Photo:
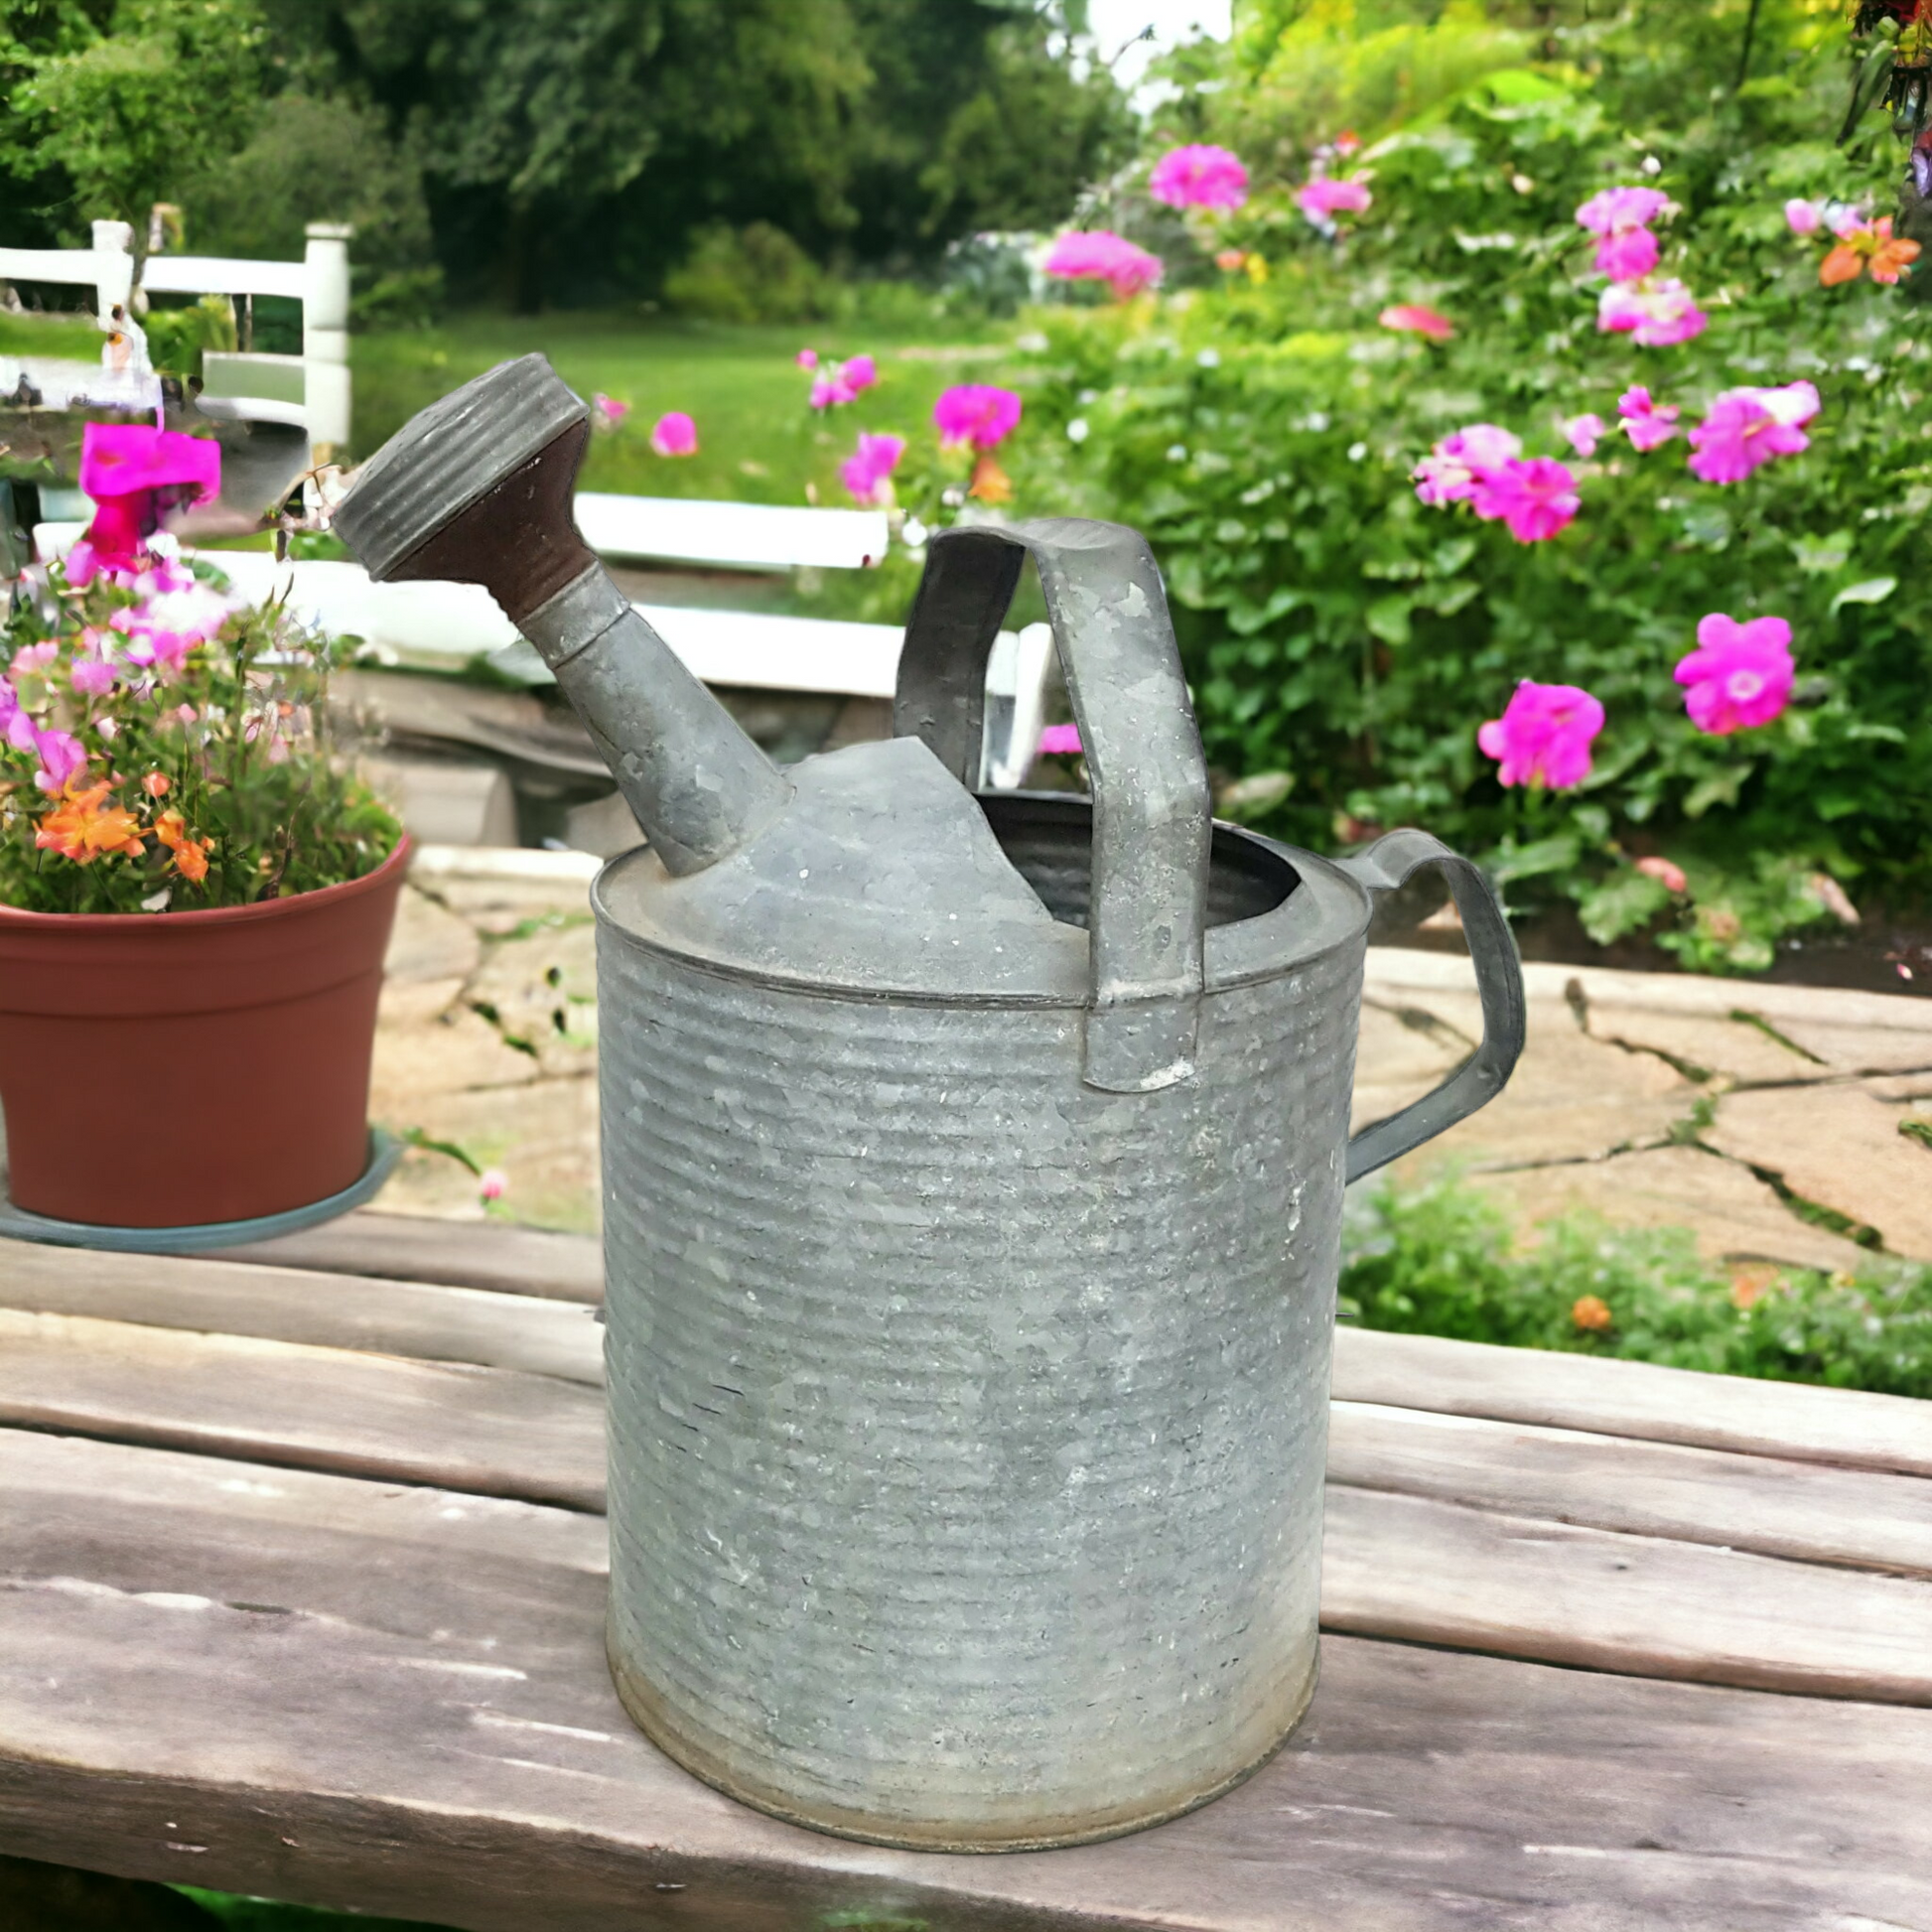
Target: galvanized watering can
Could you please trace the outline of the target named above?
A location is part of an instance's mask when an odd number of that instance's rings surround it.
[[[611,1669],[630,1715],[670,1755],[724,1791],[805,1826],[891,1845],[972,1851],[1048,1847],[1128,1832],[1202,1804],[1268,1759],[1307,1709],[1315,1681],[1322,1488],[1342,1187],[1484,1104],[1507,1079],[1524,1035],[1521,978],[1508,928],[1478,871],[1421,832],[1395,832],[1356,859],[1331,863],[1212,821],[1201,750],[1154,558],[1130,529],[1070,519],[935,536],[900,659],[894,737],[775,768],[615,589],[568,514],[587,412],[537,355],[498,368],[421,414],[369,463],[335,525],[376,578],[455,577],[484,583],[553,668],[651,838],[597,881],[611,1444]],[[1349,1140],[1346,1133],[1366,931],[1374,897],[1428,865],[1448,873],[1481,981],[1483,1047],[1436,1093]],[[1037,567],[1080,730],[1094,795],[975,795],[985,661],[1027,557]]]

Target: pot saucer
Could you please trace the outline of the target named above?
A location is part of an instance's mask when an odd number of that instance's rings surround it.
[[[67,1247],[153,1254],[192,1254],[268,1240],[314,1226],[368,1202],[386,1181],[400,1158],[402,1146],[379,1127],[369,1130],[369,1157],[363,1173],[347,1187],[322,1200],[270,1215],[217,1223],[160,1227],[120,1227],[72,1222],[42,1216],[16,1206],[0,1188],[0,1237]]]

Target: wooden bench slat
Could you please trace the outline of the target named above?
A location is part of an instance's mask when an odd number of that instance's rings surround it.
[[[1932,1584],[1666,1539],[1607,1532],[1416,1497],[1329,1486],[1324,1517],[1322,1626],[1353,1633],[1471,1649],[1612,1672],[1820,1696],[1932,1706]]]
[[[1932,1577],[1932,1483],[1921,1477],[1891,1475],[1585,1433],[1338,1401],[1332,1405],[1327,1474],[1329,1482],[1461,1503],[1510,1515],[1746,1550],[1805,1561]]]
[[[472,1492],[601,1509],[605,1490],[602,1392],[552,1377],[65,1315],[0,1311],[0,1423],[311,1468],[334,1469]]]
[[[511,1294],[584,1303],[603,1301],[602,1244],[592,1237],[493,1223],[469,1223],[362,1210],[299,1233],[203,1255],[202,1260],[258,1261],[278,1266],[483,1289]]]
[[[1932,1475],[1932,1403],[1801,1384],[1710,1374],[1561,1352],[1512,1348],[1343,1326],[1337,1330],[1333,1390],[1337,1399],[1441,1412],[1922,1476]]]
[[[1584,1932],[1804,1932],[1932,1922],[1932,1716],[1916,1711],[1677,1685],[1330,1636],[1314,1713],[1287,1750],[1239,1790],[1187,1819],[1111,1844],[1037,1856],[968,1859],[890,1852],[814,1836],[742,1809],[677,1770],[630,1727],[611,1692],[602,1657],[603,1577],[567,1553],[593,1525],[564,1512],[416,1493],[406,1525],[383,1484],[0,1432],[0,1839],[24,1856],[499,1932],[777,1932],[836,1913],[924,1918],[957,1932],[1155,1926],[1206,1932],[1418,1932],[1450,1921],[1488,1928],[1574,1927]],[[98,1517],[74,1507],[89,1482],[106,1506]]]
[[[1647,1674],[1932,1704],[1932,1584],[1664,1539],[1331,1484],[1323,1619],[1340,1629]],[[554,1378],[64,1315],[0,1311],[0,1423],[597,1510],[605,1499],[602,1407],[598,1391]],[[1379,1426],[1373,1417],[1346,1421],[1343,1456],[1376,1457],[1384,1480],[1417,1455],[1401,1418]],[[1616,1498],[1628,1467],[1640,1492],[1647,1468],[1642,1448],[1586,1440],[1596,1494]],[[1738,1544],[1754,1535],[1753,1508],[1714,1481],[1697,1528],[1707,1538],[1734,1519]],[[1880,1521],[1893,1497],[1881,1483],[1879,1501],[1851,1517]],[[1410,1480],[1440,1487],[1446,1478],[1422,1465]]]
[[[62,1250],[0,1240],[0,1309],[100,1318],[135,1324],[296,1342],[337,1349],[512,1369],[602,1385],[602,1329],[593,1307],[441,1285],[383,1280],[238,1262],[208,1267],[202,1259]]]

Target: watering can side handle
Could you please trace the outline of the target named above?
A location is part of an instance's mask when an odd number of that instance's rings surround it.
[[[901,653],[895,709],[895,733],[920,737],[964,785],[975,785],[980,760],[980,713],[987,658],[1028,554],[1034,558],[1086,759],[1093,798],[1091,984],[1084,1026],[1082,1078],[1090,1088],[1117,1093],[1152,1092],[1192,1078],[1204,975],[1203,935],[1211,834],[1211,804],[1206,768],[1160,573],[1146,539],[1124,525],[1072,518],[946,530],[932,537]]]
[[[1354,1182],[1431,1139],[1482,1107],[1505,1087],[1523,1048],[1526,1030],[1525,996],[1517,947],[1494,890],[1479,868],[1423,831],[1404,830],[1387,835],[1365,851],[1338,864],[1373,895],[1397,889],[1424,866],[1438,866],[1448,878],[1474,965],[1483,1020],[1483,1039],[1474,1054],[1434,1091],[1393,1115],[1362,1129],[1348,1142],[1346,1179]]]

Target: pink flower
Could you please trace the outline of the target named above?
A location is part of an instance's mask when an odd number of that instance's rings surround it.
[[[1604,333],[1630,333],[1639,346],[1670,346],[1692,340],[1708,328],[1708,320],[1682,281],[1669,278],[1637,285],[1611,284],[1599,297],[1598,330]]]
[[[82,659],[73,664],[69,680],[71,688],[75,693],[87,696],[101,696],[111,689],[115,682],[115,671],[110,663],[96,659]]]
[[[508,1180],[504,1172],[496,1168],[491,1168],[483,1172],[479,1177],[478,1188],[480,1199],[486,1203],[500,1199],[507,1190]]]
[[[1566,465],[1552,458],[1515,459],[1478,477],[1470,502],[1477,516],[1486,520],[1503,520],[1515,540],[1525,543],[1553,538],[1574,519],[1580,506],[1574,475]]]
[[[1297,207],[1318,225],[1332,225],[1332,217],[1339,212],[1362,212],[1372,205],[1372,196],[1366,182],[1358,178],[1344,179],[1317,177],[1305,184],[1296,194]]]
[[[1868,218],[1863,207],[1832,202],[1824,211],[1824,220],[1836,237],[1845,238],[1866,226]]]
[[[84,753],[77,739],[63,731],[35,729],[34,748],[40,766],[36,773],[36,784],[43,792],[58,795],[71,779],[79,775],[85,768]]]
[[[1232,151],[1214,145],[1187,145],[1170,151],[1153,169],[1149,190],[1152,199],[1174,207],[1195,207],[1229,210],[1239,207],[1247,198],[1249,175],[1244,165]]]
[[[1559,429],[1578,456],[1585,458],[1592,456],[1608,427],[1600,416],[1592,412],[1559,420]]]
[[[1419,499],[1429,506],[1440,506],[1471,497],[1480,477],[1521,455],[1521,439],[1495,425],[1477,424],[1438,442],[1413,474]]]
[[[218,444],[181,432],[166,432],[141,424],[115,425],[90,422],[84,426],[78,483],[82,490],[97,501],[166,486],[193,486],[196,504],[212,502],[220,490],[220,454]]]
[[[1807,237],[1816,234],[1824,224],[1823,211],[1817,203],[1801,199],[1791,199],[1784,204],[1784,215],[1792,234]]]
[[[22,646],[16,650],[10,662],[9,674],[13,679],[44,674],[58,658],[60,645],[53,641],[45,641],[35,644]]]
[[[982,452],[992,450],[1007,438],[1019,424],[1023,411],[1022,399],[1016,392],[992,385],[966,384],[949,387],[936,400],[931,419],[941,435],[943,448],[969,448]]]
[[[1649,188],[1612,188],[1589,199],[1576,209],[1577,223],[1599,238],[1593,266],[1616,282],[1634,281],[1651,273],[1659,259],[1659,246],[1647,225],[1670,207],[1667,195]]]
[[[841,465],[839,474],[846,488],[860,503],[872,505],[889,504],[892,499],[890,480],[905,448],[905,438],[888,434],[877,435],[860,432],[854,455]]]
[[[1160,258],[1110,230],[1070,231],[1057,236],[1043,266],[1044,273],[1057,279],[1105,281],[1115,296],[1123,300],[1158,285],[1164,272]]]
[[[1448,318],[1427,307],[1416,305],[1394,305],[1383,310],[1378,317],[1379,326],[1397,332],[1420,334],[1436,342],[1446,342],[1455,335],[1454,326]]]
[[[1039,755],[1080,755],[1083,749],[1077,724],[1059,724],[1044,727],[1039,736],[1038,751]]]
[[[1605,714],[1601,702],[1578,686],[1541,684],[1525,679],[1518,684],[1501,719],[1481,725],[1477,744],[1484,755],[1499,761],[1499,780],[1506,788],[1525,783],[1561,790],[1579,785],[1590,772],[1590,746],[1603,726]]]
[[[26,752],[34,749],[34,726],[31,717],[21,708],[16,690],[9,680],[0,677],[0,737],[16,751]]]
[[[1820,410],[1820,400],[1815,385],[1803,380],[1775,388],[1737,388],[1716,396],[1703,422],[1691,430],[1689,438],[1693,451],[1688,467],[1703,481],[1715,483],[1735,483],[1775,457],[1800,454],[1810,445],[1804,428]]]
[[[1673,894],[1682,895],[1688,891],[1688,880],[1682,869],[1668,859],[1657,856],[1648,856],[1635,861],[1637,871],[1660,882]]]
[[[1618,408],[1621,427],[1636,451],[1646,453],[1671,440],[1679,433],[1676,426],[1680,411],[1676,405],[1654,405],[1648,388],[1639,386],[1627,390],[1619,399]]]
[[[808,371],[816,369],[819,359],[817,351],[809,347],[799,349],[794,359],[797,366]]]
[[[874,356],[868,352],[853,357],[842,365],[841,374],[844,383],[855,395],[876,384],[879,380]]]
[[[1739,622],[1725,614],[1711,614],[1698,625],[1699,646],[1676,665],[1675,680],[1686,689],[1686,709],[1697,729],[1717,736],[1771,723],[1787,706],[1796,670],[1790,653],[1791,628],[1785,619],[1770,617]]]
[[[613,398],[600,391],[594,394],[594,405],[601,417],[604,427],[614,429],[630,413],[631,405],[627,402]]]
[[[875,360],[871,354],[861,354],[842,364],[831,364],[819,371],[812,384],[808,400],[812,408],[822,410],[851,403],[860,393],[879,382]],[[812,367],[818,367],[815,355]]]
[[[651,430],[649,440],[651,449],[660,456],[670,458],[688,457],[697,454],[699,442],[693,417],[683,412],[669,412],[660,417]]]
[[[1232,273],[1239,270],[1245,265],[1247,257],[1244,251],[1238,248],[1227,248],[1217,252],[1214,257],[1215,265],[1224,272]]]

